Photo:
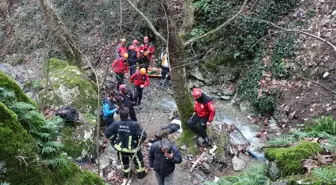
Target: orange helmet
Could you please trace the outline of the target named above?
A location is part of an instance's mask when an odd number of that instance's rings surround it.
[[[123,56],[124,59],[128,59],[128,53],[124,53]]]
[[[146,69],[145,68],[141,68],[140,70],[140,74],[143,75],[147,74],[146,73]]]
[[[144,40],[145,43],[149,41],[149,37],[147,35],[146,37],[145,35]]]
[[[138,41],[137,40],[133,40],[132,44],[133,42],[133,45],[138,45]]]
[[[194,88],[192,92],[192,95],[194,99],[197,99],[201,97],[202,93],[201,89],[197,88]]]

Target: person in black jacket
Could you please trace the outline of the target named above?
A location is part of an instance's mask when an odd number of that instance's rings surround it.
[[[134,98],[132,92],[128,89],[127,89],[125,84],[121,84],[119,88],[119,92],[117,94],[117,102],[118,106],[125,106],[129,108],[130,119],[133,121],[137,121],[137,120],[134,108],[133,106],[135,105]]]
[[[174,184],[173,180],[173,176],[175,168],[175,164],[178,164],[182,162],[182,157],[180,152],[176,146],[171,145],[168,139],[166,138],[162,138],[162,139],[154,143],[151,147],[149,153],[149,164],[151,169],[154,169],[156,176],[159,185],[172,185]]]
[[[143,157],[140,144],[146,140],[147,136],[145,131],[141,128],[140,124],[134,121],[128,119],[129,111],[127,107],[121,107],[119,111],[120,113],[120,117],[121,121],[116,121],[111,125],[105,129],[104,133],[106,137],[111,140],[111,144],[113,148],[117,150],[118,154],[118,159],[120,160],[123,172],[125,177],[128,178],[130,174],[131,170],[129,163],[132,158],[137,172],[138,178],[143,178],[147,173],[144,167],[143,161]]]

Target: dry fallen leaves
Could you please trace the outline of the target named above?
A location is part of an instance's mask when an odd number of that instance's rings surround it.
[[[333,159],[333,155],[329,154],[321,155],[322,154],[317,154],[316,159],[317,157],[318,161],[324,165],[332,163],[334,161]]]

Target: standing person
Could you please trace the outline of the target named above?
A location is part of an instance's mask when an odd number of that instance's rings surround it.
[[[119,91],[117,95],[118,99],[119,103],[118,101],[119,106],[125,106],[129,108],[129,112],[131,120],[133,121],[137,121],[136,115],[135,112],[133,105],[135,104],[132,92],[128,89],[127,89],[125,84],[121,84],[119,88]]]
[[[113,123],[114,121],[114,114],[117,110],[117,106],[115,102],[115,98],[116,94],[115,92],[111,92],[107,97],[104,97],[103,104],[103,119],[105,123],[106,127],[107,127]]]
[[[128,57],[128,53],[124,53],[123,56],[123,58],[116,59],[113,63],[112,66],[112,72],[113,70],[116,74],[117,82],[117,90],[118,90],[120,85],[124,83],[124,79],[125,71],[127,74],[129,70],[129,66],[127,61]]]
[[[145,68],[141,68],[140,70],[141,71],[134,74],[130,77],[130,82],[131,84],[134,80],[135,90],[134,88],[135,98],[135,103],[140,106],[141,105],[141,101],[144,87],[148,86],[150,82],[150,80],[146,72],[146,70]]]
[[[160,185],[174,185],[173,179],[175,167],[175,164],[178,164],[182,162],[182,157],[180,152],[176,146],[171,145],[168,139],[164,138],[160,140],[155,142],[151,147],[149,153],[149,164],[151,169],[154,169],[158,183]]]
[[[129,111],[127,107],[121,107],[119,111],[120,113],[120,117],[121,121],[116,121],[111,125],[104,131],[105,137],[111,140],[111,144],[113,148],[117,150],[118,154],[118,159],[120,160],[123,173],[127,179],[131,172],[130,163],[129,165],[130,161],[133,157],[133,162],[136,168],[138,178],[142,178],[146,176],[147,173],[144,167],[143,156],[141,150],[141,146],[140,144],[144,142],[147,136],[146,132],[141,128],[140,124],[134,121],[128,119]]]
[[[149,42],[149,38],[150,37],[146,36],[144,38],[144,44],[139,47],[140,52],[142,53],[141,60],[142,58],[142,64],[145,66],[141,66],[146,68],[146,71],[148,71],[148,66],[151,61],[152,63],[152,61],[154,57],[155,47],[151,44],[153,43]]]
[[[115,52],[116,59],[122,58],[125,52],[126,54],[127,50],[126,45],[126,40],[127,39],[123,38],[119,40],[121,41],[120,42],[117,46]]]
[[[193,132],[197,134],[197,135],[193,137],[193,139],[197,139],[201,136],[204,140],[203,145],[209,145],[209,138],[208,138],[206,130],[207,126],[210,126],[213,119],[215,115],[215,109],[212,102],[211,98],[206,95],[200,90],[202,89],[194,88],[192,92],[192,95],[195,101],[194,102],[194,113],[187,123],[190,128]],[[200,124],[198,128],[198,123]]]
[[[139,60],[140,56],[140,52],[138,46],[137,47],[138,43],[138,41],[137,40],[133,40],[132,44],[129,48],[128,51],[129,59],[128,59],[130,71],[130,76],[131,76],[135,73],[136,69],[136,64]]]
[[[162,89],[166,79],[167,81],[168,79],[169,85],[171,85],[171,81],[169,71],[170,73],[170,66],[168,56],[167,50],[165,50],[165,51],[161,53],[161,75],[160,86]],[[167,75],[168,73],[168,77]]]

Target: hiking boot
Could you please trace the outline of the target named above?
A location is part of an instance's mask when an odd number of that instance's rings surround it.
[[[137,177],[140,179],[144,178],[148,173],[146,172],[148,171],[145,171],[137,173]]]
[[[193,140],[196,140],[201,136],[197,134],[198,135],[193,136]]]
[[[209,146],[210,144],[209,138],[207,137],[202,139],[204,140],[202,143],[203,146]]]

